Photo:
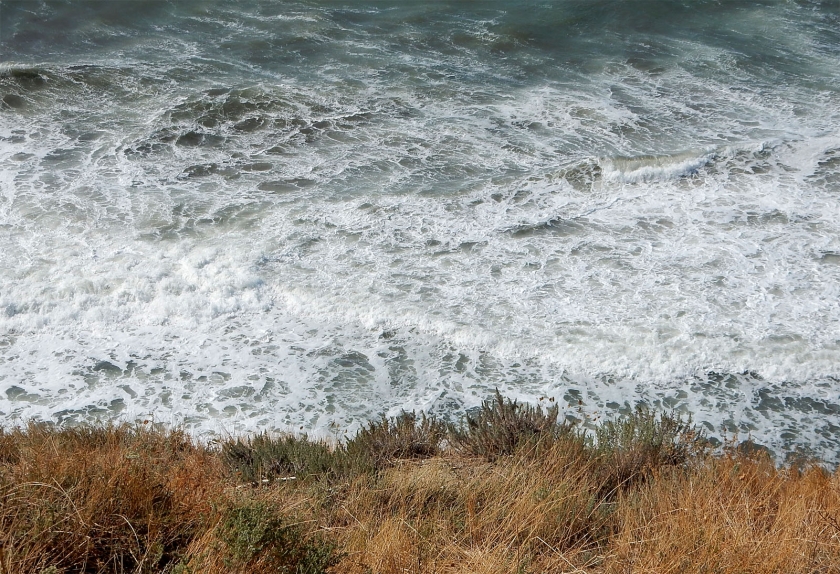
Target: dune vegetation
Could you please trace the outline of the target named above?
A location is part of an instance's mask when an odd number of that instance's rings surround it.
[[[351,573],[355,574],[426,573],[821,573],[840,572],[840,476],[814,464],[776,465],[764,451],[733,446],[713,449],[690,423],[672,415],[640,410],[586,432],[558,421],[558,409],[517,404],[498,395],[458,425],[411,413],[371,422],[354,437],[335,445],[303,437],[260,434],[205,445],[181,430],[146,424],[59,428],[39,423],[0,431],[0,574],[126,573]]]

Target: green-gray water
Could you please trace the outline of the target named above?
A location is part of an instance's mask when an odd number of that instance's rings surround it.
[[[556,396],[570,417],[606,416],[640,402],[691,412],[716,437],[737,431],[782,452],[802,447],[836,460],[840,434],[840,1],[509,1],[417,2],[1,1],[0,18],[0,415],[6,423],[24,419],[153,418],[211,432],[271,428],[340,433],[379,412],[417,408],[450,413],[474,406],[493,389],[527,400]]]

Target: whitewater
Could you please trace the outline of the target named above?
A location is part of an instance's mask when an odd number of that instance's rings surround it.
[[[418,409],[448,417],[475,407],[495,389],[522,401],[560,403],[562,416],[585,424],[644,405],[689,414],[715,440],[750,437],[784,456],[803,452],[837,462],[840,448],[840,4],[829,1],[654,1],[306,2],[4,1],[0,2],[0,420],[5,426],[35,419],[67,424],[97,420],[150,420],[184,426],[203,436],[268,429],[341,436],[378,414]]]

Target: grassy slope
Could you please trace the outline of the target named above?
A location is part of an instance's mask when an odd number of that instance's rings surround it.
[[[181,431],[128,426],[58,429],[35,425],[0,432],[0,574],[93,572],[246,573],[355,573],[456,572],[753,573],[840,572],[840,476],[817,468],[778,468],[762,454],[751,456],[734,449],[711,454],[690,426],[672,418],[640,411],[617,422],[601,424],[594,439],[556,422],[557,412],[524,407],[498,397],[457,429],[413,414],[375,422],[338,449],[302,438],[259,435],[213,447],[197,444]]]

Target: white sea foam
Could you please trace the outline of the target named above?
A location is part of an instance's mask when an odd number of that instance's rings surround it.
[[[425,32],[402,23],[406,49],[400,52],[315,9],[274,17],[298,31],[297,42],[335,42],[344,49],[310,78],[249,61],[259,73],[230,72],[225,63],[243,55],[211,54],[182,37],[169,48],[176,64],[136,63],[105,67],[40,66],[46,86],[2,77],[4,90],[20,94],[26,105],[0,117],[0,414],[4,420],[155,417],[206,432],[302,427],[317,432],[351,429],[376,414],[416,408],[452,413],[477,405],[494,387],[523,400],[556,395],[570,417],[625,411],[639,400],[692,413],[713,434],[741,431],[780,450],[806,445],[830,457],[838,445],[840,357],[840,121],[834,96],[814,99],[808,88],[764,85],[748,91],[727,51],[689,43],[684,60],[655,72],[614,57],[590,75],[523,83],[514,64],[481,55],[505,39],[494,18],[463,22],[464,32],[438,50]],[[234,49],[263,25],[256,16],[243,24],[214,12],[200,23],[224,28]],[[703,67],[717,66],[714,80],[701,80]]]

